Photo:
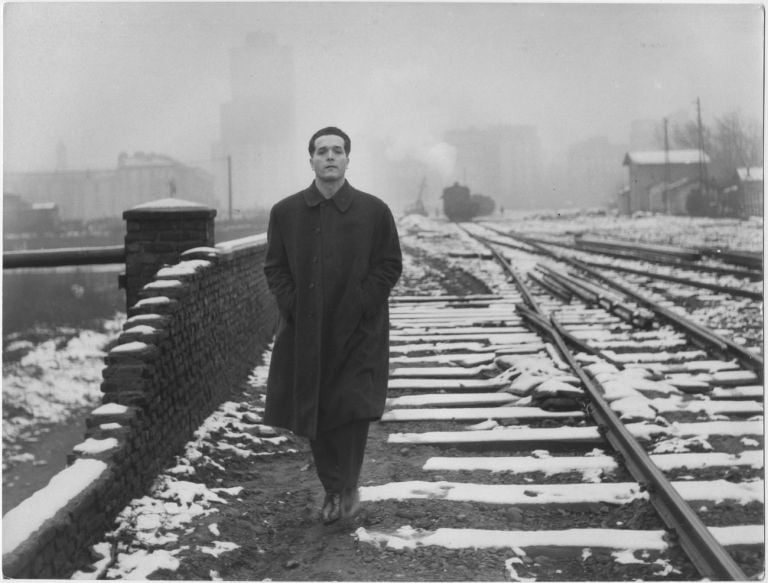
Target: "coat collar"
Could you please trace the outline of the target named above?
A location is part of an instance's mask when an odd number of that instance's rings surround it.
[[[352,202],[354,190],[346,179],[344,183],[331,199],[341,213],[346,212],[349,208]],[[325,197],[318,189],[314,181],[302,194],[306,203],[310,207],[314,207],[324,201]]]

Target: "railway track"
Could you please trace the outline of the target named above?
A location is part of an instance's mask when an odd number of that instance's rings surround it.
[[[504,234],[479,225],[469,225],[434,235],[456,270],[462,270],[488,285],[488,294],[392,297],[390,397],[382,424],[389,450],[409,458],[397,480],[365,486],[361,495],[368,509],[389,519],[357,529],[358,540],[398,552],[417,553],[426,547],[455,558],[472,551],[476,561],[512,580],[721,579],[739,580],[760,575],[764,570],[762,358],[757,350],[763,339],[756,330],[737,343],[725,330],[710,330],[701,316],[702,306],[719,301],[760,313],[759,298],[729,293],[729,288],[752,291],[762,284],[752,269],[740,279],[739,269],[705,268],[699,273],[688,263],[684,281],[651,279],[648,258],[593,256],[588,263],[582,252]],[[713,273],[718,278],[737,278],[736,282],[712,282]]]

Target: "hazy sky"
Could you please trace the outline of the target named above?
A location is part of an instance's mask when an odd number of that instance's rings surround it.
[[[725,112],[738,109],[748,117],[762,119],[763,63],[763,17],[761,5],[660,4],[579,4],[296,2],[264,3],[75,3],[4,3],[4,161],[7,170],[54,169],[56,144],[66,144],[70,168],[114,168],[120,151],[155,151],[193,163],[210,159],[211,143],[220,137],[219,105],[230,98],[228,50],[244,43],[247,33],[268,31],[294,49],[297,85],[297,156],[304,158],[304,141],[316,128],[331,124],[343,127],[359,142],[372,135],[394,143],[389,155],[429,151],[447,129],[500,123],[537,125],[546,152],[552,154],[576,140],[602,134],[619,144],[628,142],[629,123],[636,118],[660,118],[685,109],[695,118],[695,99],[700,96],[705,123]]]

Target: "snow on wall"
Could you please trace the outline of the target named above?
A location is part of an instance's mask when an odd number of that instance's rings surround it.
[[[164,268],[138,292],[140,300],[128,310],[128,318],[114,348],[104,358],[102,405],[90,413],[84,441],[68,455],[69,467],[53,477],[50,483],[3,518],[3,572],[7,578],[68,578],[82,563],[94,541],[98,540],[130,500],[143,494],[162,467],[183,448],[206,417],[226,400],[232,387],[246,381],[273,332],[277,312],[262,273],[266,242],[263,238],[235,246],[197,248],[183,253],[177,265]]]

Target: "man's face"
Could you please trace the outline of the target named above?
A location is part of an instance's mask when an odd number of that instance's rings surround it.
[[[344,149],[344,141],[342,137],[335,135],[322,135],[315,139],[315,150],[310,159],[310,164],[318,180],[331,182],[340,180],[344,178],[349,161]]]

